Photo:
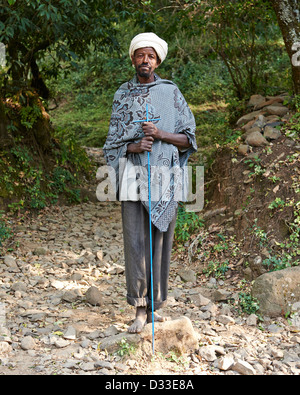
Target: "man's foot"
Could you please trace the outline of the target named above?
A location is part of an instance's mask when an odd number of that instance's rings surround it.
[[[146,308],[144,307],[137,307],[136,314],[136,318],[132,325],[128,328],[128,332],[131,333],[140,333],[147,322],[147,315]]]
[[[154,322],[164,322],[170,320],[170,317],[164,317],[159,315],[158,313],[154,312]],[[147,323],[152,323],[152,312],[151,310],[147,310]]]

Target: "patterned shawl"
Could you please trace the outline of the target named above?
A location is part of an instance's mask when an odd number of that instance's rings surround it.
[[[142,123],[135,123],[134,121],[146,119],[146,104],[148,107],[149,119],[161,119],[153,123],[160,129],[172,133],[184,133],[191,144],[190,148],[180,151],[173,145],[157,140],[153,144],[151,155],[151,166],[159,168],[163,166],[167,169],[177,168],[182,169],[187,163],[188,157],[197,150],[195,134],[196,125],[194,117],[178,87],[171,81],[161,79],[155,73],[155,82],[147,84],[141,84],[136,76],[130,81],[122,85],[115,94],[108,136],[103,149],[107,164],[114,169],[117,181],[116,190],[116,196],[120,200],[120,187],[119,182],[122,177],[122,171],[120,159],[127,158],[134,166],[138,166],[147,170],[147,152],[139,154],[126,154],[128,144],[138,142],[144,135],[142,129]],[[166,189],[159,192],[159,198],[152,202],[151,208],[152,222],[160,231],[165,232],[174,217],[178,202],[174,197],[176,190],[182,186],[181,178],[172,175]],[[147,174],[140,186],[140,199],[145,207],[149,212]]]

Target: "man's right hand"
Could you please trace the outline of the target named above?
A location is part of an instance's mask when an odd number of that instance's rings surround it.
[[[133,143],[128,145],[127,148],[127,153],[142,153],[145,151],[151,152],[152,151],[152,147],[154,140],[154,138],[150,136],[145,136],[147,137],[143,137],[138,143]]]

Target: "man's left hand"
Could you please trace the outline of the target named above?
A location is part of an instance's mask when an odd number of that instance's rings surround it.
[[[150,136],[154,138],[155,139],[160,139],[162,138],[161,133],[162,135],[162,131],[157,128],[152,122],[144,122],[142,125],[143,131],[145,135],[146,136]]]

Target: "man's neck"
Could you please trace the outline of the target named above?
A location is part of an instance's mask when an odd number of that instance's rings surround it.
[[[151,76],[147,77],[142,77],[137,74],[137,78],[140,83],[142,84],[146,84],[151,83],[155,81],[155,79],[154,72]]]

